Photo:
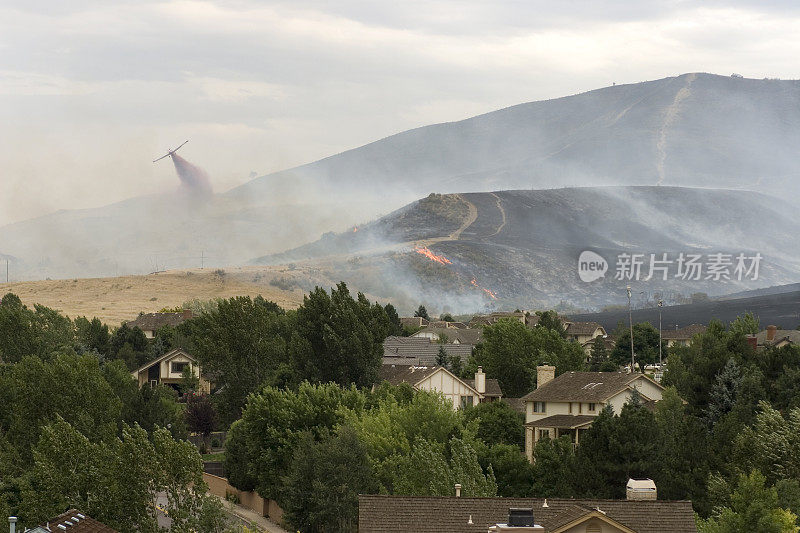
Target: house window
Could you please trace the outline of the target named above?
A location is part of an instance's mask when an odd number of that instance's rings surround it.
[[[460,397],[461,407],[463,409],[473,406],[473,396],[469,395],[471,396],[462,396]]]
[[[596,404],[594,403],[590,403],[589,402],[588,407],[589,412],[595,412],[596,410]]]
[[[536,413],[545,413],[546,411],[546,402],[534,402],[533,407],[533,412]]]
[[[158,380],[150,380],[150,386],[154,388],[158,386]]]
[[[578,404],[578,413],[581,414],[582,414],[582,404],[580,401]]]
[[[568,410],[569,414],[572,414],[573,410],[572,402],[569,402],[569,408]]]
[[[538,433],[538,440],[544,439],[546,438],[550,439],[550,430],[548,429],[540,429]]]
[[[188,367],[189,363],[185,362],[172,362],[171,365],[171,372],[174,373],[181,373]]]

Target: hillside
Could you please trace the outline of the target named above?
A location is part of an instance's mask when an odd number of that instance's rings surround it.
[[[106,278],[80,278],[61,280],[32,281],[15,283],[0,283],[0,295],[10,292],[17,294],[27,306],[40,304],[56,309],[73,318],[77,316],[97,317],[110,325],[119,325],[122,321],[134,319],[141,312],[155,312],[166,307],[175,307],[195,298],[205,300],[219,297],[226,298],[242,295],[256,296],[260,294],[286,308],[295,308],[302,302],[303,290],[297,286],[282,285],[286,290],[274,285],[282,278],[284,268],[249,267],[220,270],[215,269],[170,271],[140,276],[125,276]]]
[[[413,191],[418,196],[433,192],[453,192],[591,185],[627,185],[652,184],[757,189],[771,194],[799,196],[800,190],[794,158],[800,143],[800,81],[748,79],[697,73],[653,81],[608,87],[558,99],[525,103],[464,120],[416,128],[304,166],[261,177],[229,192],[228,197],[243,198],[266,194],[285,183],[307,182],[341,191]]]
[[[0,228],[0,254],[10,259],[12,280],[141,274],[164,269],[238,265],[259,254],[272,254],[307,243],[327,232],[340,232],[430,194],[517,189],[541,189],[567,186],[664,185],[756,190],[777,198],[800,199],[795,159],[800,141],[800,82],[744,79],[704,74],[687,74],[660,80],[609,87],[563,98],[522,104],[456,122],[420,127],[299,167],[260,177],[222,194],[189,197],[179,194],[149,195],[94,209],[65,210]],[[456,225],[465,215],[453,204],[450,223]],[[565,235],[552,236],[558,244]]]
[[[694,253],[763,254],[758,280],[696,280],[676,279],[674,264],[668,280],[645,281],[649,266],[645,264],[639,281],[630,282],[635,292],[661,290],[674,297],[700,292],[717,295],[800,280],[800,254],[797,247],[800,228],[790,204],[759,194],[741,191],[645,186],[639,187],[600,187],[505,191],[429,196],[365,226],[339,234],[330,234],[316,242],[280,254],[260,257],[254,263],[275,264],[290,262],[334,272],[355,287],[396,301],[407,309],[422,301],[438,310],[445,304],[452,312],[468,312],[481,309],[554,306],[563,303],[582,308],[597,308],[625,301],[625,282],[613,279],[619,253],[663,254]],[[580,281],[577,272],[577,258],[583,250],[595,251],[611,265],[604,279],[588,283]],[[764,228],[770,228],[769,239],[764,239]]]

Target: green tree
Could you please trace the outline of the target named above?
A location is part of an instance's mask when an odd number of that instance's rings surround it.
[[[534,482],[533,468],[524,454],[520,450],[518,445],[502,444],[498,444],[490,446],[476,446],[480,464],[485,472],[491,468],[496,479],[497,487],[497,495],[505,497],[523,497],[532,495],[531,488]]]
[[[761,533],[795,533],[799,530],[796,524],[797,516],[789,511],[779,507],[777,490],[773,487],[766,487],[765,478],[759,471],[753,471],[747,475],[743,474],[739,476],[734,492],[730,496],[729,505],[715,510],[714,515],[707,520],[698,520],[698,530],[702,533],[736,533],[748,531],[757,531]]]
[[[618,368],[617,365],[609,360],[609,353],[604,340],[600,335],[593,340],[590,352],[589,363],[589,370],[594,372],[601,371],[614,371]]]
[[[203,438],[204,448],[208,448],[208,439],[211,433],[217,429],[218,421],[218,417],[215,409],[208,395],[202,394],[188,394],[187,397],[185,416],[187,428],[192,432],[201,434]]]
[[[454,320],[453,316],[449,313],[444,313],[439,317],[441,321],[450,322],[454,322]]]
[[[358,528],[358,495],[364,493],[374,493],[377,487],[370,466],[366,451],[353,429],[343,425],[334,435],[325,435],[319,440],[309,433],[304,433],[294,454],[285,484],[286,518],[299,532],[355,532]]]
[[[524,416],[515,410],[505,402],[496,401],[487,403],[482,403],[465,411],[464,416],[465,424],[475,420],[477,424],[476,437],[489,446],[497,444],[505,444],[517,446],[521,450],[524,444]]]
[[[760,331],[760,319],[750,312],[746,312],[745,314],[737,317],[729,326],[729,331],[735,335],[754,335]]]
[[[440,346],[437,355],[435,363],[438,366],[442,366],[446,368],[448,367],[448,355],[445,350],[444,346]]]
[[[78,344],[86,351],[92,351],[103,356],[108,355],[110,347],[110,335],[108,326],[95,317],[90,321],[85,317],[77,317],[74,321],[74,325]]]
[[[566,339],[566,329],[557,312],[552,310],[542,312],[535,312],[539,317],[536,327],[540,327],[551,330]]]
[[[636,363],[640,365],[651,364],[658,362],[659,346],[659,331],[650,324],[646,322],[634,324],[633,328],[634,350]],[[626,329],[621,333],[617,339],[615,349],[611,352],[610,359],[618,366],[629,364],[631,359],[630,334],[630,330]],[[666,353],[666,343],[662,347],[662,353]]]
[[[424,305],[420,305],[416,311],[414,313],[414,317],[418,317],[422,318],[426,320],[430,320],[430,318],[426,309]]]

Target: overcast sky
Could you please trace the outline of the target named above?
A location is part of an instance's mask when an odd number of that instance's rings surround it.
[[[258,175],[308,162],[414,127],[459,119],[521,102],[558,97],[618,83],[636,82],[696,71],[789,79],[800,78],[800,3],[792,1],[703,2],[630,0],[606,1],[382,1],[368,0],[171,2],[88,0],[0,1],[0,225],[60,209],[99,206],[133,196],[176,189],[178,182],[169,159],[151,164],[151,160],[188,138],[181,155],[208,170],[216,191],[224,191]]]

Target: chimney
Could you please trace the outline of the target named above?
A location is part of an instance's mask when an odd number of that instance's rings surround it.
[[[455,485],[455,494],[457,498],[461,497],[461,488],[462,488],[461,484],[457,483]]]
[[[753,335],[749,335],[747,336],[746,337],[746,341],[754,351],[757,350],[757,337]]]
[[[475,374],[475,388],[480,394],[484,394],[486,391],[485,382],[486,378],[485,374],[482,370],[482,366],[479,366],[477,371]]]
[[[635,500],[639,501],[646,500],[657,500],[657,489],[655,483],[650,478],[642,479],[634,479],[630,478],[627,483],[626,488],[626,496],[627,500]]]
[[[551,365],[545,364],[537,366],[537,388],[541,387],[550,381],[554,379],[555,375],[555,367]]]
[[[489,527],[489,533],[502,532],[524,533],[533,532],[543,532],[544,528],[540,525],[536,525],[532,508],[509,508],[508,521],[506,524],[500,523]]]
[[[191,319],[193,315],[192,310],[188,309],[184,309],[182,312],[183,319],[187,320]]]
[[[18,519],[14,516],[10,516],[9,518],[8,516],[9,526],[9,532],[11,533],[15,533],[16,531],[16,524]]]
[[[770,342],[774,341],[775,337],[775,334],[778,328],[774,325],[771,325],[767,326],[767,331],[766,340]]]

